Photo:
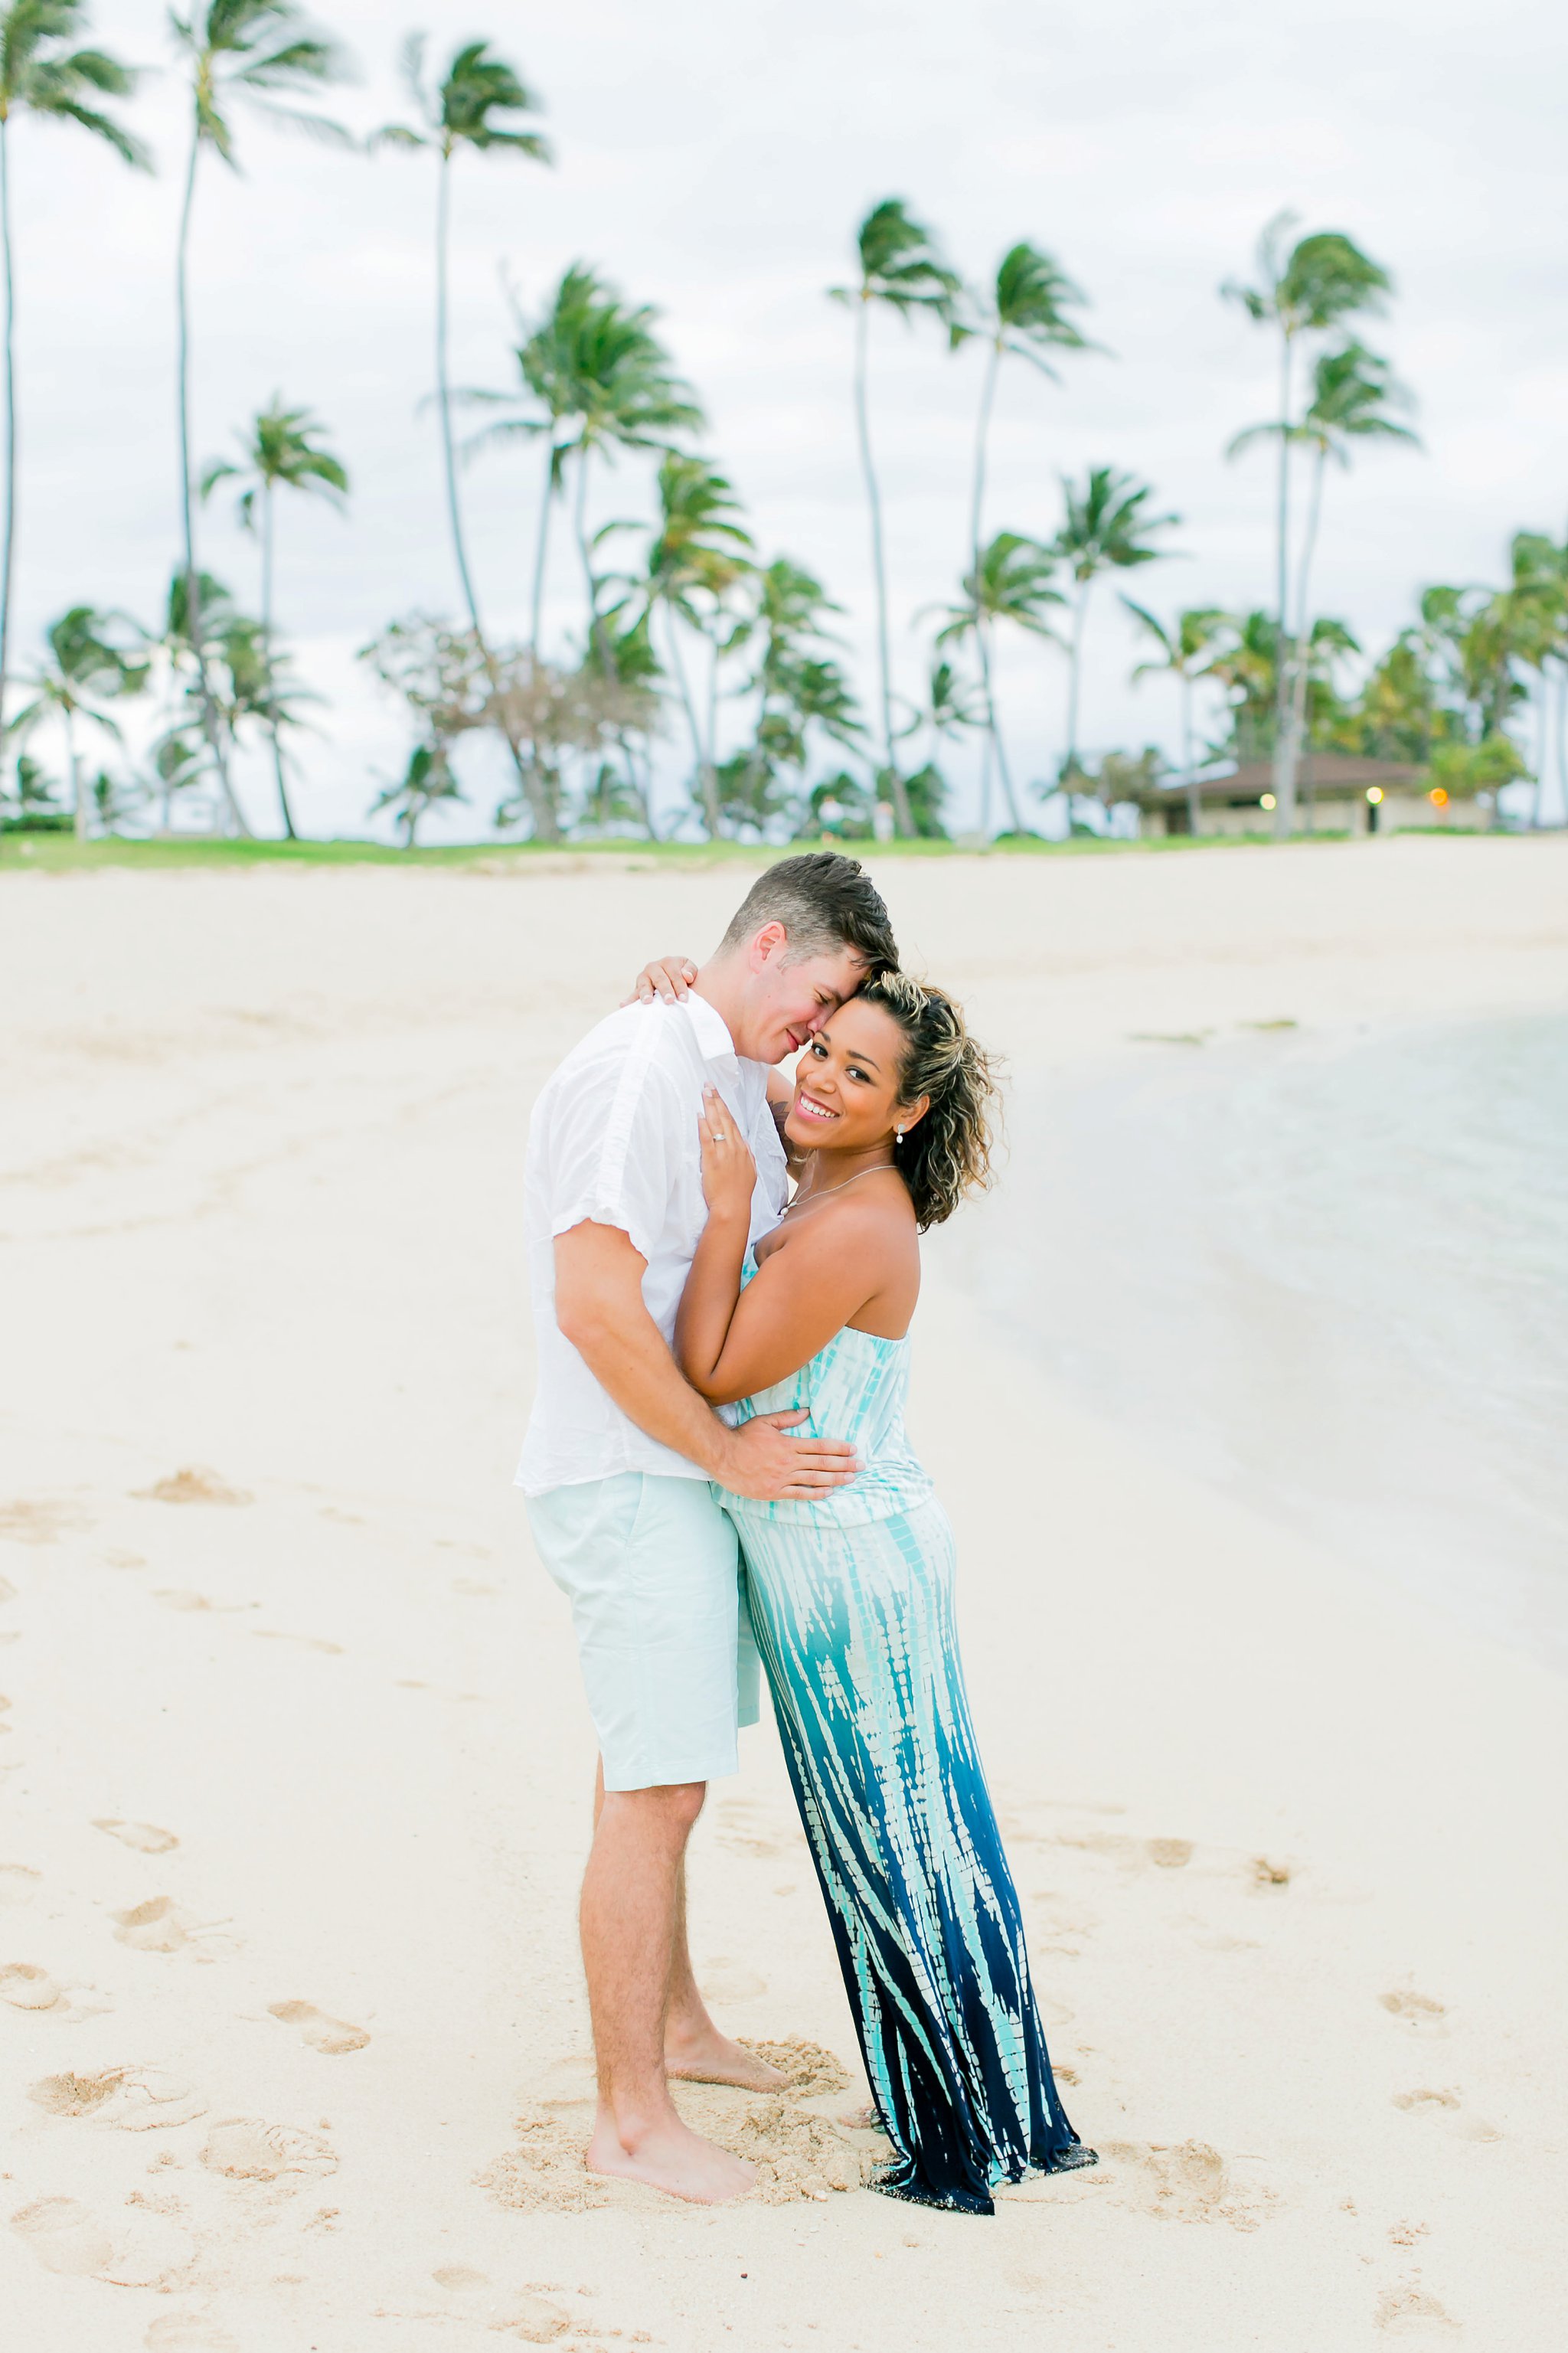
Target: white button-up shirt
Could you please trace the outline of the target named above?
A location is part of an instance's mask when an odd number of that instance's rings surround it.
[[[777,1224],[788,1193],[785,1158],[766,1095],[766,1066],[737,1056],[726,1024],[711,1005],[694,994],[680,1004],[629,1005],[603,1020],[566,1058],[542,1091],[531,1124],[524,1187],[525,1229],[537,1351],[537,1390],[516,1482],[530,1494],[633,1471],[700,1478],[706,1472],[641,1430],[616,1405],[556,1325],[553,1240],[586,1220],[621,1228],[647,1262],[640,1289],[652,1321],[672,1344],[679,1297],[707,1214],[701,1187],[699,1123],[705,1083],[717,1088],[758,1164],[751,1230],[752,1241]]]

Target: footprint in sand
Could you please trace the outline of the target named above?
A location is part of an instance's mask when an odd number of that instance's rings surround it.
[[[133,1492],[138,1500],[153,1500],[171,1504],[200,1504],[236,1506],[252,1504],[255,1498],[247,1492],[232,1486],[216,1472],[201,1466],[186,1466],[146,1489]]]
[[[485,2274],[466,2265],[443,2265],[429,2275],[440,2295],[438,2301],[422,2283],[412,2290],[407,2305],[378,2306],[377,2316],[417,2321],[458,2322],[493,2332],[505,2332],[524,2342],[549,2343],[570,2331],[574,2323],[568,2311],[531,2286],[513,2291],[497,2288]]]
[[[233,2179],[279,2180],[290,2176],[321,2177],[335,2171],[338,2161],[329,2144],[319,2135],[298,2128],[272,2125],[259,2118],[226,2118],[213,2126],[201,2153],[201,2161],[211,2169]]]
[[[342,1655],[342,1646],[329,1640],[306,1636],[277,1630],[251,1629],[251,1632],[256,1638],[291,1642],[318,1652],[332,1655]]]
[[[16,1907],[30,1903],[42,1884],[41,1873],[30,1867],[17,1864],[0,1865],[0,1906]]]
[[[237,2340],[216,2323],[197,2315],[167,2314],[152,2320],[142,2341],[148,2353],[241,2353]]]
[[[847,2088],[852,2081],[849,2072],[831,2050],[800,2036],[776,2040],[745,2039],[742,2046],[785,2075],[789,2092],[796,2097],[806,2098],[833,2094]]]
[[[0,1577],[0,1604],[9,1603],[16,1599],[16,1588],[3,1577]]]
[[[237,1943],[222,1924],[195,1925],[168,1896],[159,1896],[126,1910],[111,1913],[116,1939],[134,1949],[166,1955],[189,1948],[194,1957],[205,1962],[236,1951]]]
[[[366,2047],[372,2038],[364,2030],[329,2016],[307,2001],[292,2000],[268,2005],[269,2015],[289,2026],[298,2027],[306,2043],[328,2055],[340,2055]]]
[[[152,1597],[168,1609],[188,1613],[204,1612],[223,1613],[229,1612],[247,1605],[216,1603],[206,1596],[185,1589],[156,1589]]]
[[[37,1546],[55,1543],[62,1534],[83,1530],[92,1524],[78,1505],[59,1501],[17,1499],[0,1505],[0,1535],[17,1542]],[[12,1598],[9,1588],[0,1599]]]
[[[1410,2114],[1434,2110],[1457,2110],[1461,2105],[1459,2094],[1452,2089],[1419,2088],[1392,2095],[1392,2103],[1399,2109]]]
[[[180,1843],[175,1835],[155,1825],[109,1818],[95,1818],[92,1826],[115,1838],[128,1847],[144,1854],[160,1854],[174,1849]]]
[[[1417,2032],[1434,2035],[1445,2035],[1449,2031],[1443,2022],[1447,2015],[1447,2004],[1407,1987],[1388,1991],[1378,1998],[1382,2007],[1399,2021]]]
[[[0,1965],[0,2000],[17,2009],[41,2011],[54,2008],[61,2000],[61,1989],[49,1974],[40,1967],[18,1962]]]
[[[136,2287],[158,2287],[189,2266],[196,2252],[188,2234],[168,2217],[142,2205],[119,2210],[107,2223],[74,2198],[58,2197],[37,2200],[11,2215],[11,2228],[24,2239],[44,2268],[61,2274],[96,2277],[114,2284]]]
[[[1186,2221],[1224,2221],[1246,2231],[1258,2228],[1258,2216],[1234,2183],[1223,2157],[1212,2146],[1194,2140],[1178,2145],[1100,2143],[1102,2159],[1113,2168],[1108,2179],[1131,2192],[1132,2201],[1152,2216]]]
[[[1384,2292],[1373,2315],[1375,2326],[1391,2333],[1414,2336],[1429,2332],[1435,2328],[1451,2329],[1459,2326],[1436,2300],[1413,2284]]]
[[[50,2114],[64,2117],[86,2117],[123,2129],[136,2131],[171,2127],[193,2122],[206,2113],[206,2103],[180,2079],[155,2068],[116,2067],[90,2076],[69,2073],[44,2078],[29,2086],[29,2100]]]

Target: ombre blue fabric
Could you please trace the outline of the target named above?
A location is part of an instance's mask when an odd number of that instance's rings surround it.
[[[727,1411],[731,1419],[804,1407],[811,1434],[854,1440],[867,1467],[858,1478],[817,1504],[761,1504],[715,1490],[740,1533],[754,1631],[772,1692],[791,1780],[825,1897],[870,2084],[895,2156],[874,2186],[896,2197],[987,2215],[998,2185],[1096,2162],[1073,2132],[1058,2097],[1030,1976],[1019,1907],[975,1745],[955,1632],[953,1533],[904,1434],[910,1345],[847,1329],[791,1378]]]

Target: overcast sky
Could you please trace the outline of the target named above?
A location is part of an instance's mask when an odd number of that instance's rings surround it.
[[[1182,518],[1176,559],[1137,575],[1137,593],[1156,607],[1264,602],[1271,575],[1268,458],[1224,462],[1228,438],[1272,409],[1271,350],[1216,288],[1249,267],[1258,228],[1280,207],[1352,234],[1395,274],[1397,301],[1369,333],[1416,394],[1424,451],[1376,450],[1330,486],[1319,598],[1374,648],[1403,624],[1425,582],[1498,578],[1511,531],[1568,522],[1566,11],[1538,0],[1321,0],[1310,11],[1261,0],[972,0],[962,9],[931,0],[587,0],[548,13],[502,0],[406,16],[370,0],[340,0],[321,16],[355,56],[363,79],[331,103],[360,130],[404,111],[395,52],[422,21],[439,57],[461,38],[488,36],[543,96],[556,166],[465,155],[456,169],[455,378],[502,385],[510,372],[501,265],[531,302],[579,256],[662,311],[668,342],[710,411],[709,449],[738,485],[763,547],[811,565],[842,603],[863,690],[870,575],[849,405],[849,320],[822,291],[848,272],[852,227],[873,200],[904,195],[973,277],[1024,236],[1047,247],[1092,298],[1086,326],[1112,355],[1070,361],[1058,389],[1020,364],[1004,376],[987,524],[1048,535],[1058,520],[1059,472],[1105,461],[1136,470]],[[275,389],[319,412],[354,480],[350,519],[295,500],[282,520],[279,608],[311,682],[331,696],[300,798],[311,830],[359,829],[375,781],[402,764],[407,730],[354,668],[355,648],[410,607],[457,611],[430,414],[434,164],[426,155],[340,156],[247,118],[240,127],[241,177],[204,158],[194,252],[196,449],[212,455]],[[132,111],[161,167],[146,179],[80,136],[23,121],[14,136],[23,476],[19,597],[23,641],[70,601],[156,611],[177,546],[172,269],[185,106],[155,0],[116,0],[97,9],[96,37],[151,71]],[[874,427],[885,480],[898,669],[908,690],[921,675],[918,614],[952,596],[961,565],[979,359],[882,321],[874,338]],[[522,618],[537,468],[527,450],[479,461],[466,478],[480,592],[499,631]],[[1089,747],[1177,742],[1171,690],[1127,685],[1132,643],[1108,590],[1093,622],[1082,733]],[[1017,647],[1003,668],[1004,715],[1022,777],[1044,776],[1061,752],[1066,665],[1049,648]],[[204,523],[204,560],[242,595],[254,595],[255,553],[218,505]],[[647,512],[647,475],[632,463],[599,483],[599,515]],[[552,613],[558,633],[580,619],[563,533]]]

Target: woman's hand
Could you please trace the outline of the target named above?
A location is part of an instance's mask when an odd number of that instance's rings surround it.
[[[756,1174],[754,1157],[737,1128],[737,1123],[720,1094],[710,1086],[704,1086],[704,1108],[700,1119],[702,1188],[711,1219],[731,1219],[748,1227]]]
[[[637,977],[632,993],[622,1004],[652,1002],[656,997],[669,1004],[685,1000],[697,976],[697,965],[689,958],[679,955],[654,959],[645,965]]]

